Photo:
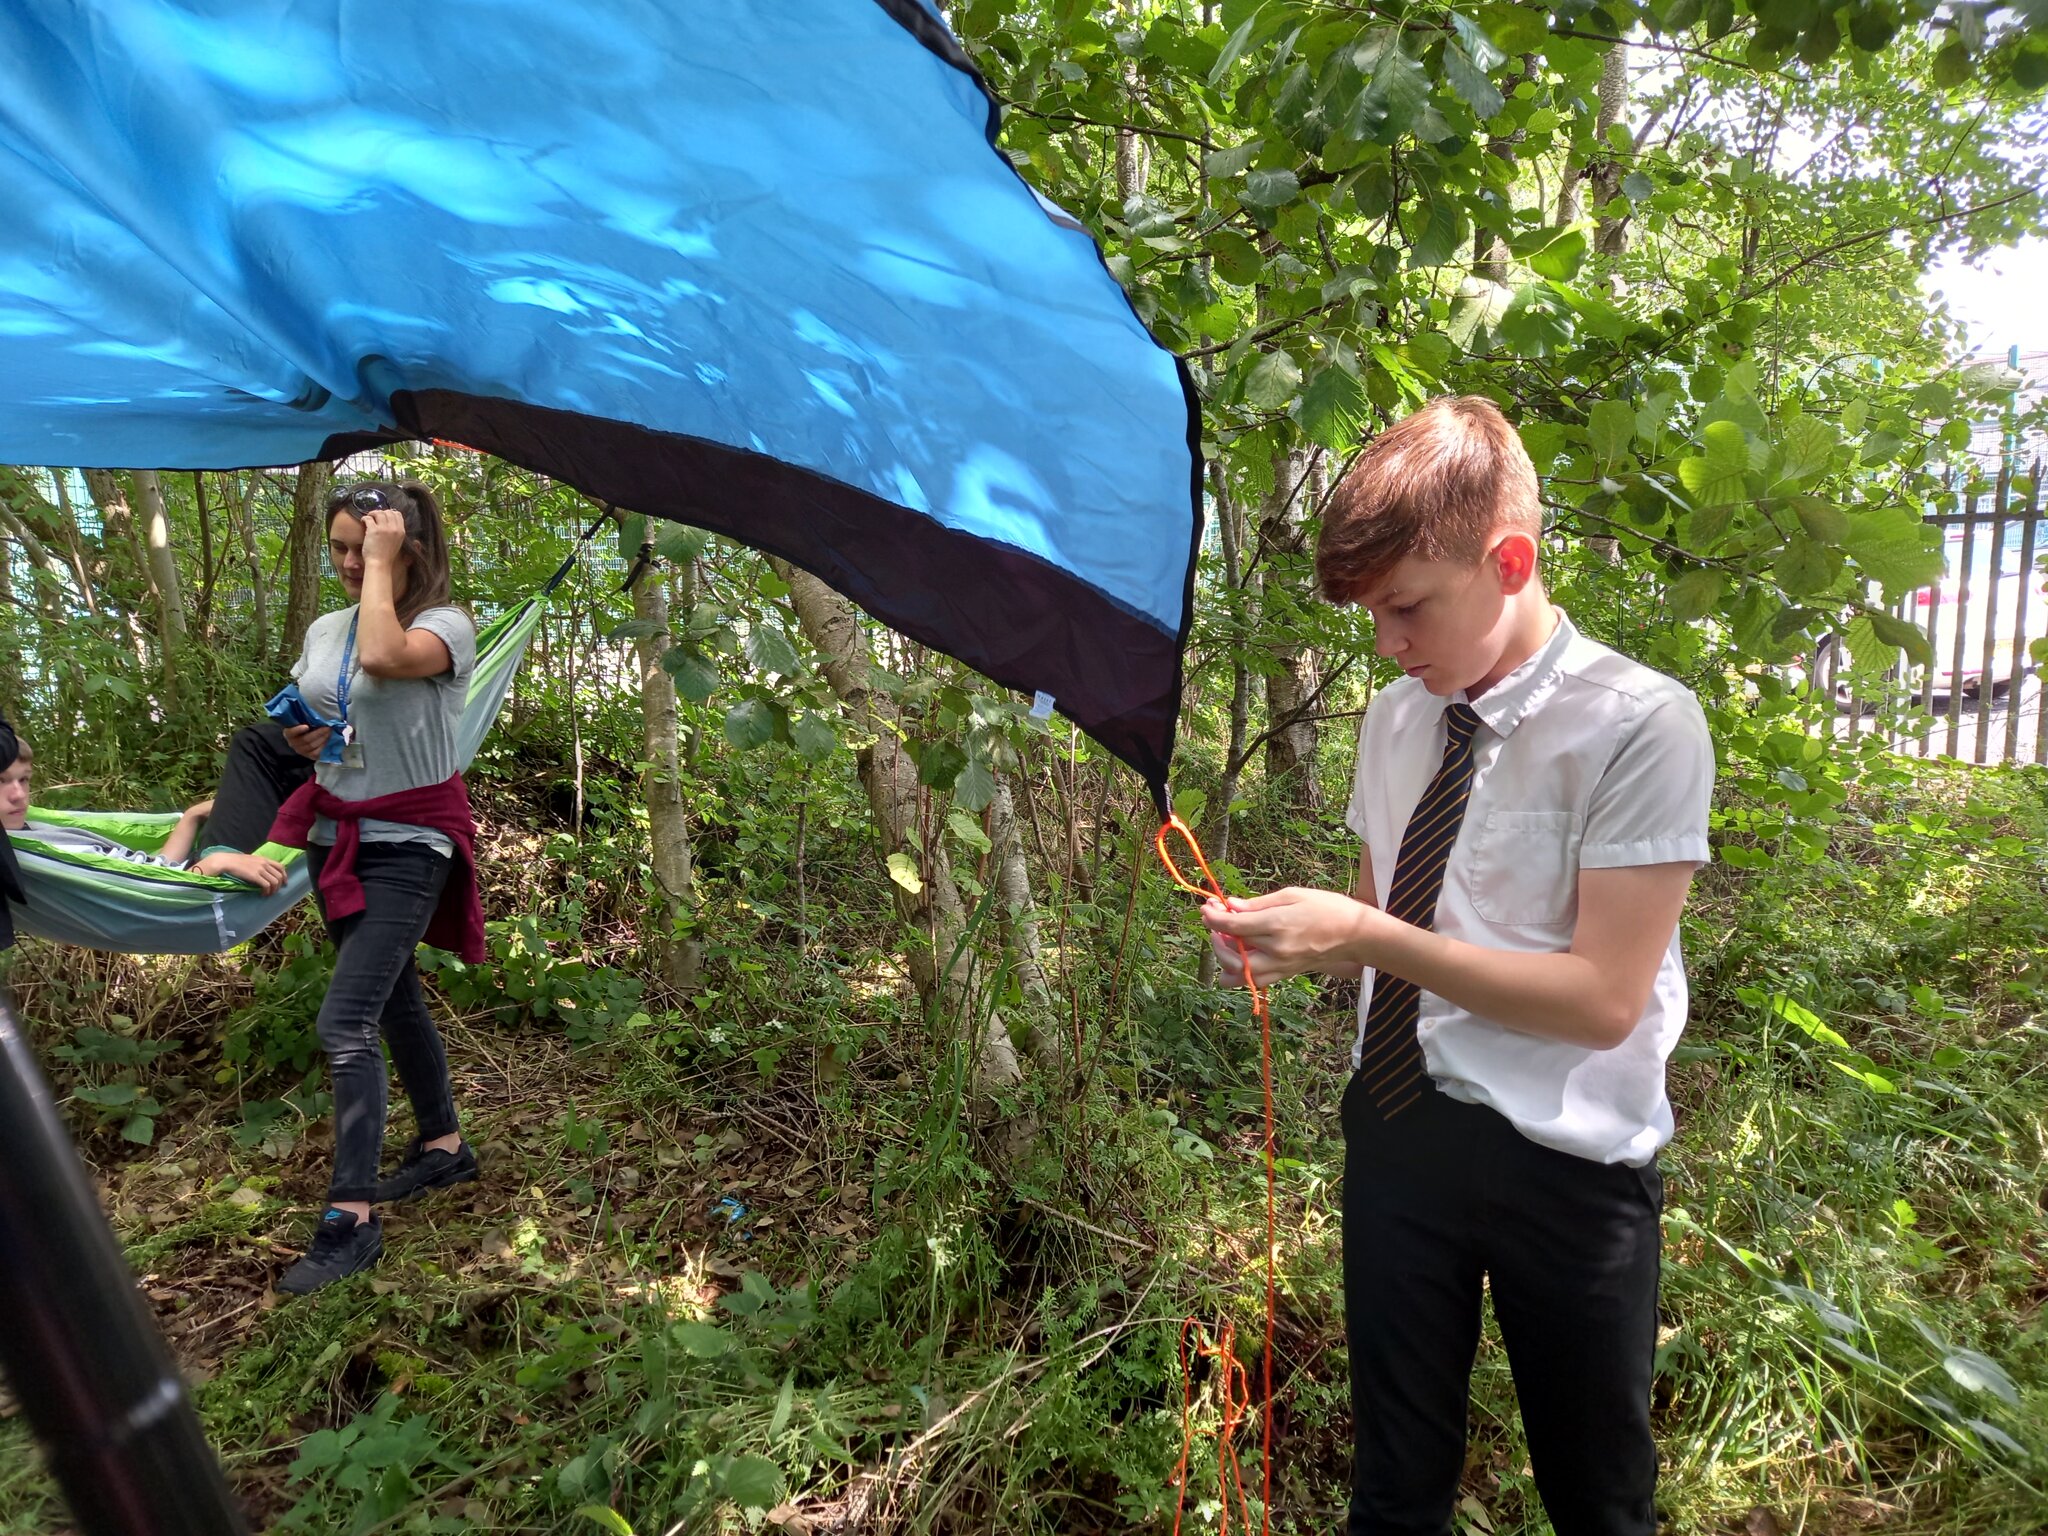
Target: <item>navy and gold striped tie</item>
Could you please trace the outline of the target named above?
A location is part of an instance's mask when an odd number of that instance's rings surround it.
[[[1468,704],[1454,702],[1444,710],[1447,739],[1442,763],[1407,822],[1393,874],[1386,909],[1390,915],[1425,929],[1433,927],[1450,851],[1462,825],[1474,772],[1473,742],[1481,720]],[[1425,1061],[1418,1036],[1419,988],[1407,980],[1382,973],[1376,977],[1363,1034],[1359,1073],[1384,1118],[1390,1118],[1413,1101],[1423,1088]]]

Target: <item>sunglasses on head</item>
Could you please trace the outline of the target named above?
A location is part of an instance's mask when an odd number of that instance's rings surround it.
[[[330,504],[330,511],[350,508],[357,512],[385,509],[403,512],[403,508],[398,505],[385,490],[375,487],[360,487],[337,495]]]

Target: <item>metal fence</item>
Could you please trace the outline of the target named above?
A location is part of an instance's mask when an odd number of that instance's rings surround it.
[[[1945,558],[1942,578],[1892,606],[1894,616],[1926,634],[1933,660],[1925,667],[1899,660],[1875,685],[1857,680],[1845,636],[1832,636],[1817,649],[1814,682],[1836,705],[1836,734],[1850,740],[1878,731],[1895,750],[1914,756],[1945,756],[1975,763],[2048,762],[2041,666],[2032,661],[2031,646],[2048,636],[2048,580],[2036,563],[2048,550],[2039,501],[2040,465],[2037,461],[2030,476],[2016,487],[2008,471],[2002,471],[1992,492],[1960,498],[1959,510],[1931,515],[1925,520],[1942,531]]]

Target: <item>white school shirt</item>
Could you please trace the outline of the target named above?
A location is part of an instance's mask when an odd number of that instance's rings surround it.
[[[1475,770],[1465,818],[1448,860],[1434,931],[1485,948],[1522,952],[1563,952],[1574,938],[1579,870],[1709,861],[1708,818],[1715,760],[1703,712],[1683,685],[1580,634],[1560,609],[1554,633],[1532,657],[1476,699],[1457,694],[1483,721],[1474,742]],[[1606,1052],[1524,1033],[1422,991],[1417,1027],[1429,1076],[1452,1098],[1492,1107],[1534,1142],[1600,1163],[1648,1164],[1674,1131],[1663,1070],[1687,1019],[1687,989],[1678,936],[1674,932],[1641,1020],[1621,1044]],[[1447,699],[1432,696],[1418,679],[1404,678],[1377,696],[1363,721],[1347,822],[1369,849],[1378,903],[1385,908],[1405,825],[1443,759]],[[1375,973],[1364,971],[1352,1065],[1358,1066]]]

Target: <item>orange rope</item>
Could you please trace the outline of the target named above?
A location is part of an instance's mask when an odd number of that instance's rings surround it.
[[[1221,1519],[1219,1536],[1229,1536],[1233,1490],[1243,1530],[1249,1535],[1251,1524],[1233,1438],[1250,1406],[1248,1380],[1235,1352],[1235,1326],[1226,1319],[1213,1341],[1196,1318],[1184,1319],[1179,1350],[1184,1383],[1184,1443],[1175,1475],[1178,1492],[1173,1531],[1180,1536],[1186,1493],[1188,1465],[1194,1435],[1192,1411],[1193,1386],[1188,1341],[1191,1330],[1196,1338],[1195,1356],[1207,1355],[1218,1362],[1222,1416],[1218,1432],[1218,1449]],[[1273,1409],[1272,1366],[1275,1336],[1277,1219],[1276,1215],[1275,1128],[1271,1022],[1265,992],[1252,980],[1250,949],[1235,939],[1243,962],[1245,983],[1260,1025],[1266,1184],[1266,1277],[1262,1428],[1262,1496],[1260,1536],[1269,1536],[1271,1508]],[[1192,830],[1176,815],[1171,815],[1155,837],[1155,849],[1170,878],[1181,890],[1230,905]],[[1168,847],[1169,836],[1179,836],[1193,856],[1205,885],[1193,883],[1176,863]]]

